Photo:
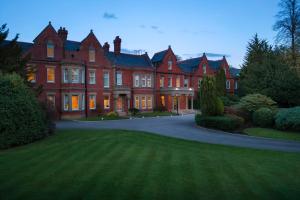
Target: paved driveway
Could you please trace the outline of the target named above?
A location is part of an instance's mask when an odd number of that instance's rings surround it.
[[[202,128],[196,126],[194,120],[194,115],[186,115],[182,116],[165,117],[153,118],[148,118],[127,120],[97,121],[93,122],[81,121],[63,121],[57,122],[57,128],[60,129],[72,128],[81,129],[116,129],[135,130],[151,132],[166,136],[202,142],[216,144],[230,145],[234,146],[245,147],[260,149],[267,149],[291,152],[300,152],[300,143],[298,142],[286,141],[261,138],[243,135],[226,133],[219,131]]]

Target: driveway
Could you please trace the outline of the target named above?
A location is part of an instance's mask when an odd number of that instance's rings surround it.
[[[241,147],[245,147],[259,149],[273,150],[291,152],[300,152],[300,143],[291,141],[269,139],[237,134],[225,133],[225,132],[207,129],[196,126],[194,119],[194,115],[186,115],[182,116],[165,117],[151,118],[144,118],[123,120],[101,121],[87,122],[89,121],[61,121],[57,122],[57,129],[67,129],[71,128],[80,129],[114,129],[135,130],[155,133],[161,135],[183,139],[202,142],[216,144],[228,145]]]

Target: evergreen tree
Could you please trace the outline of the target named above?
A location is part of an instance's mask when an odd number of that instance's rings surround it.
[[[226,94],[226,81],[225,70],[222,68],[217,72],[216,77],[216,90],[217,94],[219,97],[227,95]]]
[[[208,116],[212,116],[216,114],[217,110],[217,95],[215,82],[215,78],[213,77],[204,77],[200,88],[200,101],[202,114]]]

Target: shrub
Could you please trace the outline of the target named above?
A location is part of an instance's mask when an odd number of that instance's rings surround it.
[[[283,130],[300,131],[300,108],[299,106],[297,107],[290,108],[284,109],[280,109],[276,115],[275,116],[275,124],[277,129]]]
[[[273,125],[274,119],[274,113],[271,109],[262,107],[264,108],[257,109],[253,114],[253,123],[258,126],[261,127],[271,127]]]
[[[217,105],[218,103],[218,99],[216,93],[216,82],[214,77],[204,77],[204,78],[201,85],[200,92],[200,98],[201,110],[203,114],[204,115],[209,116],[213,116],[218,115]]]
[[[244,122],[243,118],[233,115],[215,116],[205,116],[198,114],[195,117],[196,124],[200,126],[203,126],[209,128],[213,128],[222,130],[227,131],[231,131],[235,130],[241,126],[242,126]]]
[[[0,148],[7,148],[19,145],[26,144],[45,137],[49,134],[47,127],[47,121],[46,116],[32,90],[25,85],[22,78],[15,74],[11,75],[6,75],[0,76]]]
[[[219,98],[217,98],[216,106],[216,110],[215,114],[218,115],[223,115],[224,113],[224,105],[221,99]]]
[[[246,121],[251,121],[251,114],[242,108],[238,105],[234,105],[229,107],[225,106],[224,109],[224,113],[228,115],[234,115],[238,116],[242,118]]]
[[[109,112],[105,115],[108,117],[118,117],[118,113],[113,111]]]
[[[164,106],[157,106],[154,110],[154,111],[163,112],[167,111],[167,108]]]
[[[260,108],[264,107],[272,109],[275,109],[277,106],[276,102],[274,101],[270,98],[264,95],[258,94],[251,94],[246,96],[242,98],[241,99],[239,105],[246,110],[251,113],[252,113]]]
[[[129,111],[134,117],[136,114],[140,112],[139,109],[135,108],[130,108]]]
[[[239,97],[235,95],[225,95],[227,96],[222,96],[220,97],[225,107],[226,106],[231,106],[238,103],[239,101]]]

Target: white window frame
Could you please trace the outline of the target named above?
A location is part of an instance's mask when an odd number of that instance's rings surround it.
[[[104,95],[103,101],[103,105],[105,110],[110,109],[110,95]],[[105,97],[108,97],[108,107],[105,107],[105,102],[104,104],[105,100]]]
[[[169,60],[168,63],[168,70],[172,70],[172,66],[173,64],[172,60]]]
[[[122,86],[122,72],[118,71],[117,73],[116,71],[116,82],[117,86]]]
[[[147,106],[147,109],[152,109],[153,106],[152,106],[152,96],[147,96],[146,103],[147,105],[146,106]],[[150,104],[149,104],[149,101],[150,101]],[[150,106],[149,106],[150,105]]]
[[[189,87],[189,80],[190,79],[186,78],[184,80],[184,87],[187,88]]]
[[[64,83],[69,83],[69,69],[67,68],[63,68],[63,79]]]
[[[55,73],[55,66],[46,66],[46,71],[47,75],[46,73],[47,77],[47,83],[55,83],[55,78],[56,80]],[[53,81],[51,80],[52,81],[49,80],[48,79],[48,68],[50,71],[50,69],[54,71],[54,77],[53,75],[54,79]]]
[[[160,88],[163,88],[164,86],[164,76],[161,76],[160,79]]]
[[[142,83],[142,87],[146,87],[147,86],[146,77],[145,75],[142,75],[141,81]]]
[[[96,70],[89,70],[89,84],[96,84]],[[91,74],[94,74],[92,77]]]
[[[177,88],[180,88],[181,84],[180,86],[180,76],[177,76],[176,79],[176,83],[175,84]]]
[[[172,77],[168,77],[168,87],[171,88],[172,86]],[[169,83],[169,81],[170,81],[170,82]]]
[[[147,107],[146,96],[141,96],[141,107],[144,111]],[[144,101],[144,105],[146,106],[143,106],[143,101]],[[143,100],[143,99],[144,99],[145,100]]]
[[[108,71],[104,71],[103,76],[103,87],[105,88],[109,88],[110,85],[109,78],[110,80],[109,73]],[[107,84],[109,85],[105,85],[106,82],[105,81],[107,78]]]
[[[81,79],[80,74],[80,69],[75,67],[72,67],[71,70],[71,83],[80,83],[80,77]],[[78,72],[78,75],[74,75],[76,74],[73,72]],[[77,79],[72,79],[75,77],[77,77]]]
[[[238,89],[238,81],[235,80],[234,83],[235,84],[234,88],[237,89]]]
[[[69,111],[70,107],[70,103],[69,96],[70,95],[66,94],[64,96],[63,106],[64,104],[64,111]]]
[[[203,68],[202,66],[203,70],[203,74],[207,74],[207,68],[206,64],[203,64]]]
[[[96,56],[96,52],[94,47],[92,46],[90,46],[89,49],[89,56],[88,54],[89,58],[89,62],[95,62]]]
[[[146,79],[147,84],[146,82],[147,86],[147,87],[151,87],[152,85],[151,81],[152,83],[151,78],[152,80],[151,75],[147,75],[146,77],[147,81]]]
[[[139,87],[139,76],[140,75],[136,74],[134,76],[134,83],[135,87]]]
[[[140,104],[139,100],[140,102],[139,96],[135,96],[135,101],[134,106],[136,109],[140,109]]]
[[[97,100],[96,102],[96,94],[89,94],[89,102],[88,106],[89,104],[89,109],[92,110],[96,110],[96,106],[97,108],[96,104]],[[92,107],[94,108],[90,107],[90,103],[91,99],[94,99],[94,107]]]
[[[226,80],[226,89],[230,89],[230,80]]]

